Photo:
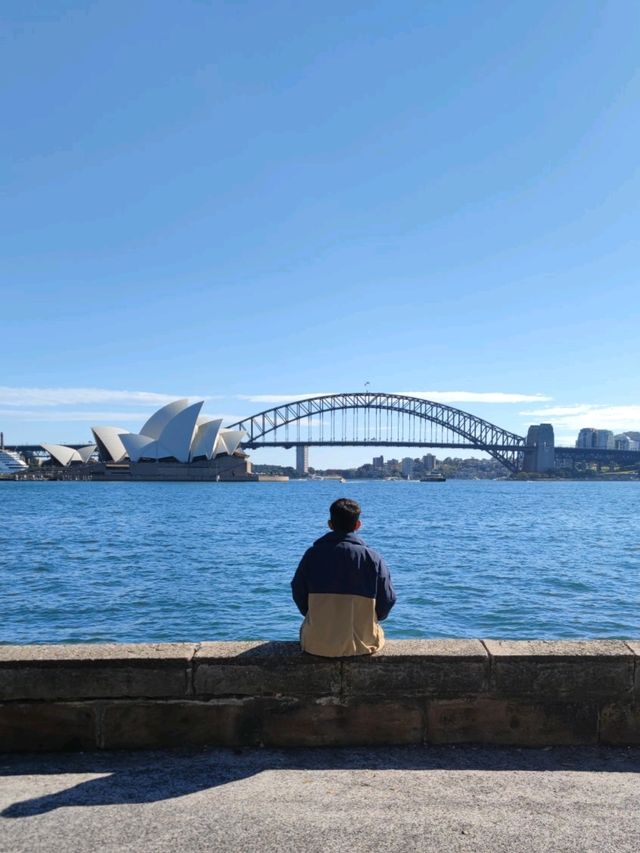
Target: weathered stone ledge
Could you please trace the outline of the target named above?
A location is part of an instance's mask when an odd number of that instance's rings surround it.
[[[388,642],[384,650],[372,657],[325,659],[303,654],[294,642],[170,644],[0,646],[0,751],[131,748],[196,745],[266,746],[351,745],[470,742],[530,746],[565,744],[640,745],[640,641],[601,640],[581,641],[416,640]]]

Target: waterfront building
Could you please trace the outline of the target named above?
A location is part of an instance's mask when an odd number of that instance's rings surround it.
[[[401,472],[403,476],[409,478],[413,475],[414,466],[414,462],[413,458],[407,457],[402,459]]]
[[[374,470],[378,470],[382,471],[384,468],[384,457],[381,455],[373,458],[372,463]]]
[[[436,458],[434,454],[429,453],[422,457],[422,461],[424,469],[428,472],[434,470],[436,466]]]
[[[584,428],[580,430],[576,443],[576,448],[589,449],[615,449],[615,440],[613,432],[610,430],[590,428]]]
[[[384,472],[389,475],[396,475],[400,473],[401,467],[399,460],[392,458],[385,463]]]
[[[582,428],[579,432],[576,442],[576,448],[591,449],[595,446],[595,436],[596,430],[593,428]]]
[[[631,451],[636,451],[640,450],[640,441],[636,440],[626,433],[614,436],[614,445],[616,450]]]
[[[200,414],[204,400],[191,404],[186,398],[172,402],[155,412],[145,423],[138,434],[114,426],[96,426],[92,428],[96,444],[77,449],[59,445],[43,444],[55,465],[65,467],[82,462],[85,466],[84,473],[94,479],[212,480],[221,479],[258,479],[251,472],[251,465],[246,454],[238,447],[246,432],[222,428],[222,419],[213,419]],[[97,448],[100,464],[93,465],[87,464]]]
[[[222,430],[222,419],[213,419],[200,414],[204,401],[192,404],[185,398],[170,403],[160,409],[149,418],[137,434],[113,426],[96,426],[92,428],[101,460],[106,463],[157,461],[188,463],[213,459],[220,454],[233,455],[245,434],[242,430]]]
[[[298,445],[296,448],[296,472],[299,474],[307,474],[309,467],[309,450],[308,445]]]
[[[601,449],[615,449],[615,441],[613,432],[610,430],[600,429],[596,431],[596,448]]]

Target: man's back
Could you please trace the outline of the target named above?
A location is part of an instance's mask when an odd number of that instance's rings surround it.
[[[385,619],[396,600],[388,570],[382,557],[353,532],[334,531],[318,539],[302,558],[292,582],[293,598],[305,619],[301,628],[300,640],[303,649],[312,654],[333,657],[369,654],[382,648],[385,637],[378,620]]]

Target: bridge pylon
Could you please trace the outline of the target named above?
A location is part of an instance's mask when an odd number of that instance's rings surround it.
[[[527,448],[523,455],[523,471],[529,473],[547,473],[555,469],[555,442],[553,426],[548,423],[530,426],[527,435],[526,444]]]
[[[305,444],[296,445],[296,472],[299,474],[307,474],[309,469],[309,446]]]

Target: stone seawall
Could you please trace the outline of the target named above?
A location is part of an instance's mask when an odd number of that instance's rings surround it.
[[[332,660],[302,654],[294,642],[101,645],[0,646],[0,751],[125,749],[182,746],[288,746],[479,743],[530,746],[591,744],[640,745],[640,641],[557,641],[425,640],[388,642],[383,652],[372,657]]]

